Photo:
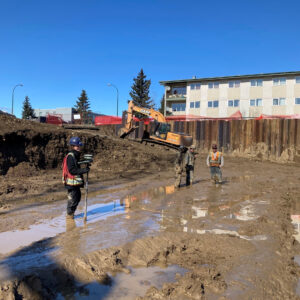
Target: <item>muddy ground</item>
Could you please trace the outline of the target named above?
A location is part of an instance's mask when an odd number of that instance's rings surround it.
[[[175,190],[172,166],[175,154],[172,150],[115,139],[95,133],[70,132],[54,126],[44,125],[40,127],[28,122],[2,119],[0,123],[1,208],[0,229],[0,299],[298,299],[300,287],[299,281],[300,271],[297,263],[300,259],[299,235],[300,229],[300,179],[299,164],[280,164],[225,156],[224,183],[216,186],[210,182],[204,155],[199,155],[196,162],[195,184],[189,188],[184,185],[184,177],[181,189]],[[83,200],[78,209],[74,220],[65,219],[66,198],[65,192],[60,182],[60,163],[67,150],[67,141],[71,135],[80,135],[85,141],[87,150],[96,156],[91,171],[91,189],[88,202],[88,222],[83,222]]]

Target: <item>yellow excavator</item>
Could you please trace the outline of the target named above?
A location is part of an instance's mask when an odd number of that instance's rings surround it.
[[[172,148],[179,148],[180,146],[187,147],[193,144],[193,137],[191,136],[180,133],[171,132],[171,124],[167,123],[165,117],[160,112],[155,110],[151,108],[145,108],[140,106],[136,104],[132,100],[128,102],[128,110],[123,116],[123,127],[120,131],[120,138],[124,138],[139,127],[135,126],[134,115],[135,113],[139,113],[150,117],[154,119],[154,126],[150,126],[151,128],[150,132],[144,131],[142,141],[160,144],[165,145]]]

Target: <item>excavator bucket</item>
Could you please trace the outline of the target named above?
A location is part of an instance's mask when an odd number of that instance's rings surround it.
[[[125,128],[121,128],[119,134],[120,138],[122,138],[122,139],[126,137],[127,136],[137,128],[139,127],[137,126],[135,126],[131,128],[127,131]]]

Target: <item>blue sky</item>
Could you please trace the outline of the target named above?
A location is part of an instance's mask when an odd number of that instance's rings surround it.
[[[163,87],[159,85],[159,80],[185,79],[194,76],[203,77],[275,72],[300,70],[300,25],[299,21],[300,1],[253,1],[147,0],[119,0],[115,1],[89,0],[0,0],[0,108],[11,110],[11,95],[13,86],[21,81],[25,86],[16,88],[14,111],[20,117],[24,97],[28,95],[34,108],[73,107],[83,88],[87,91],[93,111],[116,116],[116,90],[106,85],[110,81],[119,88],[119,116],[126,107],[133,79],[142,67],[151,82],[151,96],[158,105],[163,93]]]

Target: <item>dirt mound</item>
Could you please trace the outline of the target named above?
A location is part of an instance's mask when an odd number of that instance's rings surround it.
[[[10,177],[16,177],[14,176],[21,177],[26,177],[30,174],[31,175],[38,175],[39,169],[34,165],[30,163],[26,162],[22,162],[15,166],[8,169],[7,176]]]
[[[0,114],[0,134],[3,135],[13,132],[21,130],[35,130],[41,132],[49,132],[60,131],[64,130],[62,128],[58,126],[41,123],[39,123],[35,121],[19,119],[8,115]]]

